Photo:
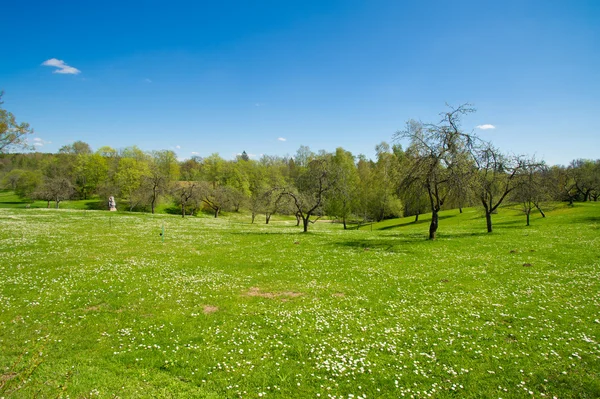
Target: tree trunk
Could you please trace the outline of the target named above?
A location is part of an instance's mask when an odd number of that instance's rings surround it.
[[[267,212],[265,215],[266,220],[266,224],[269,224],[270,219],[271,215],[272,214]]]
[[[300,216],[297,212],[295,216],[296,216],[297,223],[296,226],[299,226],[300,222]]]
[[[220,209],[220,208],[217,207],[215,210],[215,212],[214,217],[217,218],[218,218],[219,213]]]
[[[492,211],[490,210],[486,210],[486,217],[487,231],[488,233],[492,233]]]
[[[151,202],[151,213],[154,214],[155,212],[155,199],[154,196]]]
[[[182,202],[181,206],[182,218],[186,217],[185,216],[185,206]]]
[[[346,218],[344,215],[343,220],[343,227],[345,231],[347,228]]]
[[[462,214],[463,212],[463,208],[461,207],[463,206],[459,207],[459,213]]]
[[[256,216],[255,212],[252,212],[251,217],[252,219],[251,224],[253,224],[255,220],[255,216]]]
[[[306,232],[308,231],[309,217],[310,217],[308,214],[307,216],[303,218],[303,232],[307,233]]]
[[[419,214],[418,212],[415,216],[414,224],[415,223],[417,223],[419,219]]]
[[[547,217],[546,216],[545,214],[539,205],[535,204],[537,205],[535,205],[537,209],[540,213],[543,218]]]
[[[50,208],[50,202],[52,201],[48,200],[47,203],[47,208]]]
[[[436,237],[436,233],[438,226],[438,212],[439,211],[436,210],[432,211],[432,218],[429,230],[429,239],[433,241]]]
[[[530,211],[528,211],[530,210],[526,211],[526,226],[530,226]]]
[[[56,209],[59,209],[59,205],[60,201],[57,197],[56,202]]]

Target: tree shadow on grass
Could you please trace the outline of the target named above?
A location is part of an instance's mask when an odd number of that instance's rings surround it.
[[[449,239],[457,239],[480,236],[485,236],[489,234],[484,231],[478,231],[476,232],[471,231],[467,232],[442,233],[438,234],[436,240],[429,240],[427,232],[406,234],[395,236],[390,236],[374,239],[359,239],[340,241],[332,243],[333,246],[343,246],[353,248],[368,250],[372,249],[383,250],[388,252],[401,253],[418,252],[416,244],[444,242]]]
[[[107,210],[108,208],[105,202],[103,201],[89,201],[85,203],[85,209],[88,210]]]
[[[376,229],[381,231],[405,227],[418,225],[425,224],[427,225],[431,223],[431,219],[430,218],[426,219],[422,219],[415,222],[414,220],[412,221],[406,222],[405,219],[407,218],[402,218],[404,219],[400,219],[400,222],[396,224],[379,228]],[[444,215],[438,217],[438,220],[442,220],[454,217],[457,215]]]
[[[442,241],[447,238],[448,239],[463,238],[467,237],[486,236],[488,235],[487,231],[483,230],[479,231],[458,232],[452,233],[445,233],[445,232],[438,234],[437,239]]]
[[[304,234],[301,227],[298,227],[297,230],[285,229],[285,225],[283,228],[277,228],[272,230],[266,231],[254,231],[232,232],[227,232],[227,234],[236,235],[250,236],[255,235],[259,236],[270,235],[286,235],[298,238],[304,237],[315,236],[310,230]]]
[[[591,223],[600,223],[600,217],[596,216],[582,216],[584,217],[579,217],[573,218],[573,222],[580,223],[586,223],[584,224]]]
[[[518,219],[512,220],[493,222],[492,221],[492,226],[495,227],[504,227],[502,228],[509,227],[511,228],[516,227],[525,226],[526,222],[525,218],[521,219]]]
[[[378,238],[371,238],[346,240],[336,241],[331,243],[332,246],[340,246],[358,249],[369,250],[381,250],[389,252],[400,253],[414,252],[414,244],[421,243],[428,241],[426,234],[416,233],[399,236],[390,236]]]

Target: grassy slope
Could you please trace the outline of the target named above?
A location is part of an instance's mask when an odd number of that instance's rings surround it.
[[[70,210],[0,209],[0,396],[77,397],[315,397],[359,395],[370,397],[504,397],[600,397],[600,297],[600,205],[579,203],[573,208],[559,207],[543,219],[536,215],[527,229],[522,215],[506,209],[494,217],[495,233],[485,234],[485,222],[476,210],[443,212],[437,242],[426,241],[427,219],[413,225],[412,220],[388,221],[367,230],[340,231],[341,225],[315,223],[310,234],[301,234],[291,221],[277,220],[270,225],[250,224],[242,218],[218,219]]]

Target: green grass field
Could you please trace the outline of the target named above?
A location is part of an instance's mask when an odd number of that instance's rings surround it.
[[[536,214],[528,228],[523,215],[506,208],[494,217],[495,233],[485,234],[485,220],[477,209],[442,212],[438,241],[426,241],[428,222],[424,215],[416,225],[411,219],[395,220],[344,232],[339,224],[317,222],[303,235],[292,220],[276,219],[269,225],[249,223],[249,216],[232,214],[221,218],[156,215],[74,209],[24,209],[15,201],[14,207],[0,210],[0,397],[33,398],[138,398],[143,397],[214,398],[260,397],[383,398],[411,397],[428,398],[599,398],[600,390],[600,204],[588,203],[556,207],[544,220]]]

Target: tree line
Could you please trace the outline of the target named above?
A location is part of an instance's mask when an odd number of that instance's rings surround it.
[[[43,200],[58,207],[62,200],[116,197],[120,208],[153,212],[160,203],[171,203],[183,217],[207,210],[217,218],[221,211],[250,210],[253,224],[260,214],[268,224],[272,214],[293,215],[306,232],[312,222],[325,215],[340,221],[345,229],[350,224],[382,220],[387,218],[414,216],[417,222],[420,214],[432,212],[428,238],[434,239],[439,225],[439,210],[479,205],[485,214],[487,231],[493,232],[492,216],[502,204],[512,203],[526,214],[527,225],[532,211],[538,211],[545,217],[544,210],[551,201],[597,201],[600,193],[600,160],[574,160],[567,166],[550,166],[533,158],[504,153],[472,132],[465,132],[461,125],[461,118],[474,110],[465,104],[442,113],[439,123],[428,123],[412,120],[393,136],[393,145],[383,142],[376,146],[376,160],[338,148],[333,152],[313,152],[308,146],[301,146],[294,156],[285,157],[264,155],[259,160],[250,159],[245,152],[229,161],[216,154],[179,161],[172,150],[146,152],[135,146],[117,150],[106,146],[93,151],[87,143],[79,141],[63,147],[55,154],[35,152],[8,153],[0,148],[0,181],[5,188],[28,200]],[[0,126],[0,139],[6,139],[4,148],[10,148],[8,123]],[[26,125],[16,125],[22,135],[11,133],[21,141],[17,145],[24,146],[23,135],[31,132]],[[409,142],[405,150],[399,142]]]

